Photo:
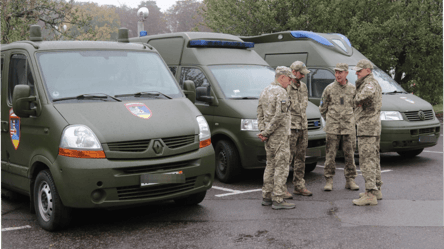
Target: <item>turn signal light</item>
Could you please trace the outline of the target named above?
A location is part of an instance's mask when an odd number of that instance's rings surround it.
[[[61,148],[59,148],[59,155],[66,156],[66,157],[85,158],[106,158],[104,151],[100,151],[80,150],[76,150]]]
[[[211,138],[206,140],[200,141],[200,143],[199,148],[203,148],[208,146],[211,145]]]

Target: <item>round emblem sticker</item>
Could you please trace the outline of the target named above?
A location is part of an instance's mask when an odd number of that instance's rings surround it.
[[[144,104],[142,103],[126,103],[125,105],[128,110],[134,115],[141,118],[145,119],[149,119],[152,115],[152,113],[150,109]]]

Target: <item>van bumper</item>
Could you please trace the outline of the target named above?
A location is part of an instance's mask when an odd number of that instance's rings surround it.
[[[255,132],[244,132],[241,134],[239,134],[240,138],[239,149],[241,160],[243,168],[248,169],[261,168],[265,168],[266,164],[266,154],[264,144],[257,136],[257,131]],[[321,158],[325,157],[325,142],[326,136],[322,129],[319,129],[315,131],[309,130],[308,133],[308,147],[306,153],[306,164],[310,164],[316,162]]]
[[[393,152],[415,150],[435,146],[440,135],[441,124],[436,118],[431,121],[420,121],[416,122],[400,121],[383,121],[380,144],[380,152]]]
[[[79,208],[105,208],[129,206],[166,200],[178,199],[193,194],[205,191],[211,187],[214,180],[215,164],[215,159],[213,146],[209,146],[190,153],[164,158],[137,160],[86,159],[58,156],[54,165],[56,170],[51,171],[58,191],[64,205],[68,207]],[[157,184],[141,187],[141,175],[148,174],[158,174],[182,171],[186,179],[186,183],[166,184]]]

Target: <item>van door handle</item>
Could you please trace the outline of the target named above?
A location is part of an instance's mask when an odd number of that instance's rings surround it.
[[[9,128],[9,122],[7,121],[1,121],[1,131],[4,132],[8,132]]]

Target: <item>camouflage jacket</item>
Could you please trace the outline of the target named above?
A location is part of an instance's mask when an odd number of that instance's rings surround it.
[[[348,82],[343,86],[341,85],[336,80],[325,88],[323,92],[319,109],[322,116],[326,122],[326,126],[324,127],[324,131],[329,134],[343,135],[355,133],[355,121],[353,113],[354,109],[354,98],[356,93],[356,89],[353,85]]]
[[[356,122],[357,128],[357,136],[380,136],[381,132],[381,127],[380,114],[382,103],[382,90],[377,80],[374,78],[372,73],[371,73],[360,80],[359,78],[356,82],[357,93],[354,99],[355,108],[355,112],[354,114]]]
[[[294,80],[298,82],[296,83],[293,81],[287,89],[291,104],[290,112],[291,116],[291,129],[300,129],[305,130],[308,128],[308,124],[307,120],[306,111],[308,100],[308,90],[306,84],[297,80]]]
[[[276,80],[265,88],[260,95],[258,103],[257,112],[258,127],[262,136],[268,137],[271,135],[290,135],[290,113],[289,111],[290,103],[287,92]]]

